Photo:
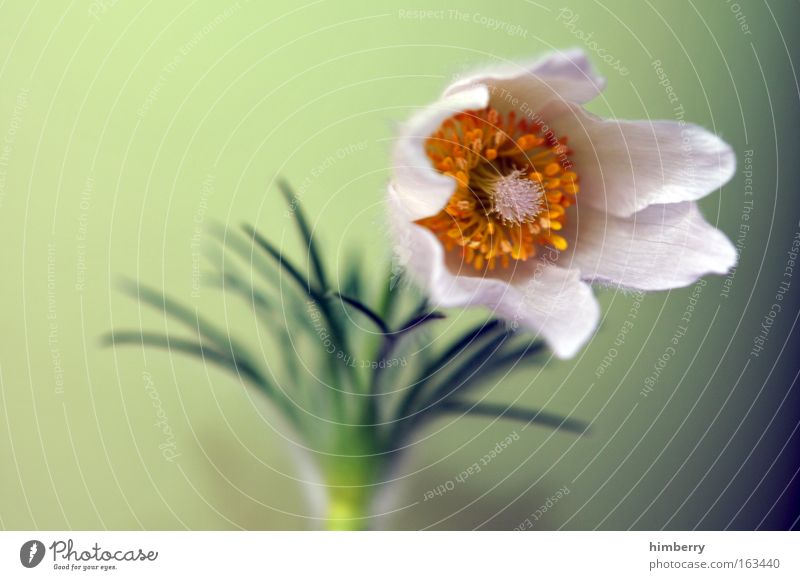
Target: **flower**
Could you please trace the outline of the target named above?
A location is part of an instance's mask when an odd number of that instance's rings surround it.
[[[735,156],[730,146],[706,129],[680,121],[621,121],[598,118],[581,107],[600,93],[606,82],[593,69],[582,50],[552,53],[528,65],[501,66],[462,78],[449,86],[438,101],[415,114],[401,129],[393,154],[393,174],[388,193],[391,230],[407,269],[427,291],[432,301],[441,307],[485,305],[501,317],[538,333],[560,359],[572,357],[592,337],[601,313],[589,283],[598,282],[626,288],[653,291],[688,286],[706,274],[725,274],[736,262],[736,251],[726,236],[705,221],[695,202],[725,184],[735,172]]]

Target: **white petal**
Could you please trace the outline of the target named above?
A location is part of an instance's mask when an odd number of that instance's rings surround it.
[[[698,200],[725,184],[734,175],[736,164],[735,154],[730,146],[715,135],[696,125],[671,121],[621,121],[600,119],[577,106],[561,107],[562,111],[554,117],[551,110],[550,123],[559,137],[567,136],[569,146],[574,152],[572,159],[581,184],[579,202],[621,216],[628,216],[650,205]]]
[[[596,329],[600,315],[600,309],[589,285],[581,281],[579,270],[562,268],[546,261],[529,261],[519,264],[518,268],[505,279],[473,276],[466,265],[459,271],[458,264],[447,266],[444,249],[438,239],[428,230],[409,221],[401,200],[390,185],[389,192],[390,221],[400,262],[425,289],[432,303],[439,307],[483,306],[493,311],[495,315],[536,333],[544,339],[558,358],[571,358],[587,342]]]
[[[432,165],[425,152],[425,142],[438,128],[444,120],[456,113],[472,109],[482,109],[488,105],[489,96],[487,87],[478,85],[447,96],[413,115],[409,121],[402,126],[395,146],[393,159],[394,183],[397,192],[411,216],[411,220],[427,217],[435,214],[445,206],[456,187],[455,180],[438,172]]]
[[[629,217],[614,216],[590,209],[580,210],[576,221],[567,227],[566,234],[572,240],[571,246],[562,256],[563,264],[580,269],[582,278],[614,283],[626,287],[652,291],[688,286],[707,274],[725,274],[735,265],[737,258],[736,250],[728,238],[705,220],[694,202],[651,206]]]
[[[606,80],[595,71],[585,53],[581,49],[575,48],[569,50],[550,53],[530,63],[520,63],[496,65],[461,78],[446,89],[445,95],[454,94],[468,87],[480,84],[489,85],[492,95],[492,105],[503,112],[511,108],[534,113],[543,113],[545,103],[552,100],[561,102],[584,103],[590,101],[602,91]]]
[[[579,270],[563,268],[546,261],[531,261],[525,263],[523,268],[529,274],[524,278],[517,272],[512,283],[506,286],[503,281],[487,278],[459,278],[461,284],[470,288],[477,302],[495,311],[498,316],[516,323],[542,337],[548,344],[558,358],[571,358],[587,343],[596,330],[600,317],[600,308],[590,286],[580,280]]]

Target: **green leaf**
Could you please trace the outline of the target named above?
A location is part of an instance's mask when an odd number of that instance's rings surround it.
[[[224,351],[244,353],[246,349],[227,334],[200,316],[198,312],[183,305],[156,290],[133,281],[125,281],[122,288],[126,293],[140,301],[174,318],[195,332],[199,333],[220,350]]]
[[[393,278],[393,269],[390,267],[385,278],[381,283],[382,286],[378,303],[378,311],[384,319],[390,322],[392,319],[392,313],[399,300],[396,299],[399,292],[395,293],[394,290],[396,283],[400,281],[400,275],[398,274],[397,279]]]
[[[238,295],[250,306],[254,308],[257,312],[261,311],[270,312],[275,311],[272,303],[267,299],[266,295],[247,283],[239,276],[230,272],[226,272],[217,277],[210,279],[210,285],[223,291],[231,291]]]
[[[417,330],[421,326],[433,321],[444,319],[446,316],[442,313],[434,311],[430,312],[425,312],[418,314],[416,314],[406,321],[398,330],[394,332],[394,336],[398,336],[413,330]]]
[[[350,251],[344,261],[344,269],[339,286],[343,294],[350,296],[360,296],[364,293],[366,284],[364,279],[365,273],[363,269],[363,260],[361,255],[355,251]]]
[[[232,292],[240,298],[253,312],[257,318],[269,332],[279,335],[277,339],[284,345],[292,344],[292,340],[282,318],[279,316],[280,311],[276,310],[264,294],[245,282],[242,278],[231,272],[223,273],[220,280],[213,280],[214,285],[226,292]],[[280,358],[288,372],[288,376],[296,380],[300,375],[300,370],[295,356],[284,356]]]
[[[248,269],[257,271],[262,277],[266,281],[276,288],[280,286],[280,264],[277,263],[278,268],[271,267],[275,263],[273,257],[268,255],[269,264],[263,261],[265,258],[262,253],[255,253],[251,238],[242,239],[239,233],[225,228],[222,224],[212,223],[209,229],[220,245],[223,251],[230,250],[242,260]],[[221,270],[221,266],[217,266],[217,270]]]
[[[255,270],[277,291],[281,291],[285,288],[298,291],[281,293],[281,307],[291,312],[298,320],[307,318],[306,314],[308,295],[306,287],[293,284],[282,286],[280,282],[281,273],[280,264],[275,262],[271,255],[266,256],[272,263],[264,265],[256,263],[256,258],[260,259],[264,257],[261,252],[254,253],[255,247],[242,241],[241,237],[233,232],[229,233],[220,225],[212,224],[213,231],[223,249],[232,249],[233,253],[241,259],[250,270]],[[265,293],[256,288],[251,274],[247,280],[244,276],[232,274],[227,270],[233,269],[233,265],[229,265],[223,254],[223,264],[218,261],[211,262],[224,282],[235,284],[234,290],[240,293],[243,299],[253,294],[248,302],[256,302],[263,305],[265,310],[270,309],[276,314],[274,323],[280,327],[285,327],[286,318],[277,316],[279,312],[275,306]],[[220,281],[214,281],[215,286],[220,286]],[[272,268],[273,263],[277,264],[277,268]],[[232,280],[232,276],[238,280]]]
[[[151,346],[178,352],[197,357],[232,371],[238,376],[245,376],[264,389],[272,391],[271,385],[261,373],[248,362],[233,355],[228,355],[213,348],[196,341],[171,337],[157,333],[134,331],[115,331],[103,337],[102,342],[108,346],[132,345]]]
[[[449,365],[458,356],[467,351],[470,347],[474,347],[480,344],[481,340],[497,331],[502,326],[502,321],[494,319],[477,325],[455,342],[425,369],[420,376],[420,380],[424,380]]]
[[[427,323],[445,318],[444,314],[437,312],[426,312],[421,314],[417,314],[413,316],[408,320],[396,331],[385,333],[381,347],[378,352],[376,359],[378,361],[387,361],[392,357],[394,350],[401,339],[411,331],[417,330]],[[371,384],[371,391],[373,395],[377,394],[380,388],[380,378],[383,374],[384,369],[379,367],[374,372]],[[371,410],[369,414],[375,414]]]
[[[391,331],[386,323],[379,315],[357,299],[335,292],[329,295],[339,298],[343,302],[351,306],[362,313],[374,323],[381,331],[384,335],[388,335]]]
[[[493,358],[489,361],[490,365],[485,371],[489,373],[502,371],[503,369],[512,370],[518,365],[534,361],[538,355],[542,354],[545,344],[539,341],[534,341],[512,351]]]
[[[278,186],[285,199],[294,218],[307,249],[311,264],[313,268],[317,282],[321,292],[325,292],[328,288],[327,280],[322,259],[312,232],[301,205],[300,201],[287,182],[283,180],[278,180]]]
[[[243,224],[242,228],[248,235],[251,239],[256,244],[273,259],[279,264],[282,269],[290,275],[300,287],[304,289],[308,295],[320,303],[322,298],[317,290],[313,288],[309,280],[301,274],[298,268],[289,261],[280,250],[258,233],[255,228],[247,224]]]
[[[100,339],[102,343],[109,346],[139,345],[161,348],[195,357],[211,363],[231,372],[239,378],[246,378],[257,387],[283,411],[287,419],[297,425],[298,419],[295,408],[292,403],[283,392],[275,388],[273,384],[249,362],[239,357],[234,352],[229,355],[195,341],[171,337],[157,333],[137,331],[117,331],[108,334]]]
[[[546,412],[538,409],[527,409],[509,406],[479,403],[475,404],[466,402],[454,401],[448,401],[438,408],[441,413],[460,413],[470,415],[487,416],[504,419],[509,419],[579,434],[584,435],[589,432],[589,424],[581,421]]]
[[[413,381],[400,405],[396,417],[398,421],[403,421],[412,411],[417,401],[422,395],[427,386],[434,376],[438,374],[448,366],[455,363],[456,358],[481,344],[483,338],[493,335],[502,324],[500,320],[495,319],[478,325],[463,335],[438,357],[425,367],[418,377]]]
[[[482,371],[490,369],[490,359],[498,353],[509,338],[509,331],[504,331],[503,333],[493,338],[475,353],[470,356],[451,373],[434,392],[420,408],[429,409],[441,404],[457,392],[461,394],[474,383],[477,378],[482,376]]]
[[[331,309],[329,301],[317,290],[313,288],[311,284],[290,261],[284,257],[282,253],[251,226],[244,224],[242,228],[260,248],[276,261],[296,282],[318,306],[327,323],[334,344],[336,348],[349,356],[349,351],[347,338],[335,314]],[[344,382],[345,377],[342,376],[343,367],[335,358],[329,356],[328,359],[330,368],[335,378]],[[349,378],[357,377],[354,373]]]

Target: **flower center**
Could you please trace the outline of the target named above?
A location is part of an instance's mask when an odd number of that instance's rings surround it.
[[[525,260],[536,255],[538,246],[547,245],[563,251],[568,243],[559,233],[566,219],[565,209],[573,204],[578,190],[577,175],[572,169],[571,152],[566,145],[566,137],[557,138],[545,124],[527,119],[517,120],[514,110],[503,116],[490,106],[483,110],[462,112],[448,118],[426,142],[426,153],[438,171],[455,179],[458,187],[446,205],[438,214],[421,219],[416,222],[434,232],[448,251],[459,249],[463,259],[477,269],[501,267],[508,268],[513,260]]]
[[[527,178],[521,170],[514,169],[510,174],[497,178],[491,190],[493,203],[492,212],[499,215],[504,224],[521,224],[529,221],[539,214],[543,206],[542,202],[544,189],[540,184]]]

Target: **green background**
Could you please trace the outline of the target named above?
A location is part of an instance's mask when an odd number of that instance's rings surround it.
[[[382,276],[390,255],[382,204],[395,125],[435,97],[456,73],[483,64],[530,58],[548,49],[583,46],[608,81],[607,91],[589,107],[598,114],[623,118],[675,118],[675,110],[651,63],[660,59],[688,120],[718,133],[738,151],[739,171],[730,183],[701,202],[706,216],[736,241],[742,222],[751,226],[742,240],[740,264],[726,298],[722,278],[708,279],[689,327],[650,395],[642,396],[643,383],[667,348],[691,297],[692,288],[645,296],[598,289],[605,317],[595,340],[572,361],[521,371],[487,389],[487,401],[518,402],[593,421],[592,435],[581,438],[517,424],[466,419],[437,423],[410,455],[395,500],[402,509],[376,526],[389,528],[512,529],[528,519],[534,529],[783,528],[797,524],[797,341],[792,338],[800,279],[794,278],[760,357],[749,354],[779,287],[798,220],[797,138],[798,84],[790,59],[798,57],[794,28],[799,12],[794,2],[410,2],[398,4],[357,2],[27,2],[13,0],[0,4],[0,323],[0,528],[153,529],[305,529],[314,525],[280,426],[268,405],[226,375],[188,359],[140,349],[101,349],[97,338],[113,327],[165,329],[166,321],[120,293],[119,277],[138,278],[198,307],[248,340],[258,342],[248,311],[207,286],[195,291],[198,248],[209,240],[197,225],[251,221],[291,253],[300,254],[291,223],[270,181],[278,174],[290,179],[315,221],[330,262],[348,260],[347,248],[358,247],[364,267]],[[455,477],[515,430],[521,436],[488,467],[434,500],[422,501],[425,492]],[[147,372],[175,438],[176,459],[165,460]],[[744,152],[752,150],[752,197],[745,196]],[[569,490],[536,521],[530,516],[564,486]],[[638,314],[622,345],[613,343],[632,308]],[[601,61],[596,49],[624,63],[628,75]],[[599,377],[597,369],[613,347],[615,360]],[[749,219],[742,216],[746,199],[754,200]],[[412,18],[410,10],[443,11]]]

